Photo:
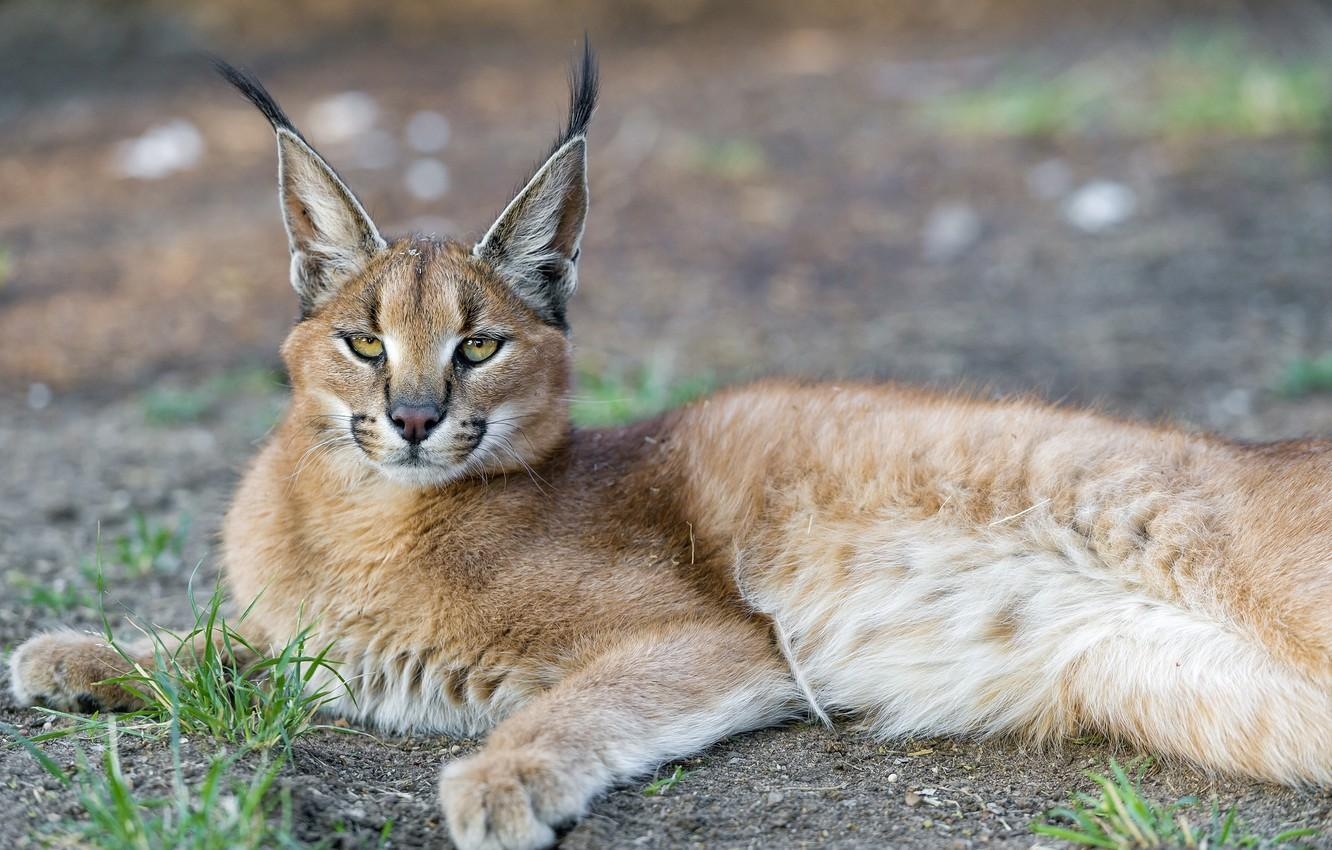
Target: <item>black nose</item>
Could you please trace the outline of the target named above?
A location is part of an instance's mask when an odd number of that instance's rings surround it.
[[[437,404],[417,405],[399,404],[390,411],[391,420],[401,436],[410,443],[415,445],[424,441],[441,420],[441,413]]]

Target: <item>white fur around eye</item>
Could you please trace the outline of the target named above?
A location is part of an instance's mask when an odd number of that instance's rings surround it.
[[[382,334],[380,338],[383,344],[386,358],[388,362],[401,362],[401,347],[395,338],[387,334]]]
[[[452,364],[457,349],[465,337],[459,335],[448,337],[443,341],[439,350],[439,355],[440,363],[446,366]]]

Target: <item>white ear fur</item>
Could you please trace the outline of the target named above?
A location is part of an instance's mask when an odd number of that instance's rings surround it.
[[[276,129],[279,157],[279,188],[282,210],[291,253],[291,281],[301,300],[303,312],[307,315],[349,280],[364,270],[373,255],[386,247],[385,241],[360,203],[319,154],[294,132],[280,126]]]
[[[580,135],[569,140],[555,151],[505,209],[474,248],[474,255],[489,262],[527,304],[548,320],[563,324],[565,304],[576,286],[576,262],[585,225],[588,202],[586,167],[586,138]]]

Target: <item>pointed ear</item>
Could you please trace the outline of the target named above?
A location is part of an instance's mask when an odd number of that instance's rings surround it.
[[[474,254],[489,263],[516,293],[546,321],[565,328],[565,306],[578,281],[576,266],[588,208],[586,130],[597,101],[598,75],[594,54],[585,39],[582,61],[570,77],[571,105],[568,123],[547,160],[507,207],[474,248]]]
[[[475,255],[489,262],[527,304],[546,320],[563,326],[565,306],[576,285],[576,266],[588,205],[585,138],[579,137],[567,142],[553,154],[509,205],[474,248]]]
[[[363,271],[373,256],[387,245],[363,207],[324,159],[307,143],[274,99],[252,75],[217,60],[216,69],[268,118],[276,134],[279,159],[279,195],[291,256],[291,282],[300,299],[303,316],[308,316],[329,299],[340,287]]]
[[[307,315],[348,281],[362,272],[375,254],[386,247],[386,243],[360,203],[322,158],[296,133],[281,128],[277,131],[279,154],[279,192],[291,255],[291,281],[301,300],[303,311]]]

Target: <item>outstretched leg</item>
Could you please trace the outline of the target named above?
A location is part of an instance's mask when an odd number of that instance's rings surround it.
[[[152,670],[160,654],[171,656],[181,665],[193,664],[201,657],[210,640],[218,649],[229,653],[231,662],[243,669],[257,659],[246,646],[236,641],[223,641],[221,629],[209,636],[203,633],[196,634],[179,647],[171,645],[169,636],[164,635],[165,646],[146,639],[128,644],[111,645],[103,635],[65,629],[40,634],[27,640],[14,651],[9,660],[11,690],[20,705],[38,704],[68,712],[127,711],[142,707],[141,700],[130,690],[112,680],[132,674],[137,670]]]
[[[736,732],[770,725],[792,715],[799,696],[766,629],[753,622],[739,621],[674,624],[631,636],[599,654],[559,684],[499,724],[479,754],[444,765],[439,793],[453,841],[462,850],[538,848],[554,842],[554,827],[582,814],[590,800],[611,784],[645,772],[664,762],[696,751]]]
[[[1301,669],[1296,663],[1275,656],[1251,637],[1191,614],[1163,609],[1142,614],[1112,637],[1093,644],[1068,670],[1064,688],[1076,714],[1088,724],[1113,735],[1129,737],[1150,751],[1184,756],[1207,767],[1287,784],[1332,784],[1332,678],[1326,669]]]

